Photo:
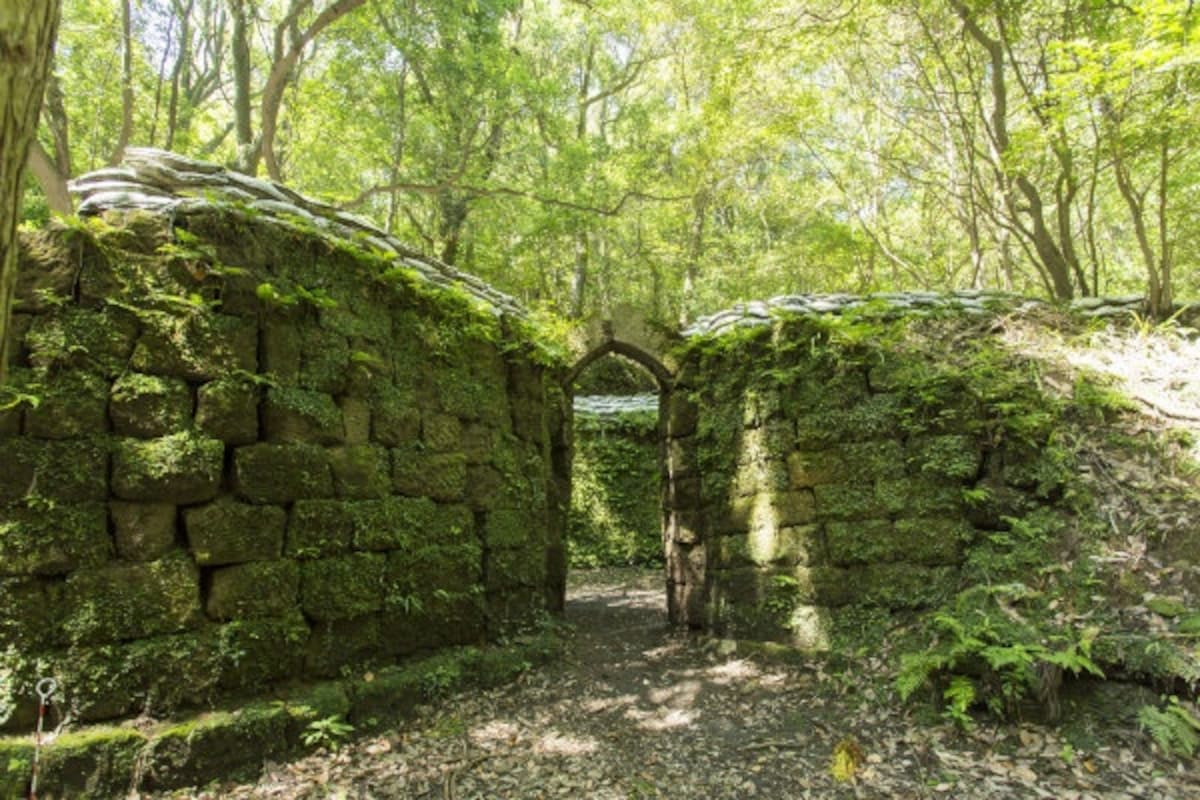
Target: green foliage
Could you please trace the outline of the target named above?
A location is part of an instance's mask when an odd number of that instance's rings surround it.
[[[652,411],[599,417],[577,415],[568,536],[569,557],[572,568],[631,565],[657,566],[662,564],[659,458],[657,432],[657,412]]]
[[[334,715],[309,722],[301,736],[301,740],[306,747],[315,748],[325,748],[336,751],[348,739],[355,729],[353,725],[348,724],[341,715]]]
[[[1200,745],[1200,717],[1190,705],[1182,702],[1175,696],[1168,697],[1160,708],[1150,705],[1142,706],[1138,713],[1139,726],[1149,734],[1165,755],[1192,758]]]
[[[1012,714],[1023,700],[1032,695],[1046,702],[1056,702],[1042,695],[1055,689],[1046,685],[1045,667],[1055,668],[1075,674],[1083,672],[1104,677],[1091,655],[1092,645],[1099,631],[1094,628],[1078,630],[1051,624],[1035,606],[1040,597],[1022,583],[974,587],[959,594],[953,609],[935,612],[930,619],[937,636],[931,647],[902,655],[895,688],[905,701],[929,683],[943,676],[949,683],[943,693],[948,718],[965,724],[967,712],[974,703],[982,700],[995,715]]]

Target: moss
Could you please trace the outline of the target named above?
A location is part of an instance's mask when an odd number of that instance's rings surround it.
[[[914,437],[908,444],[908,461],[914,472],[934,480],[967,481],[976,478],[981,468],[982,454],[978,441],[970,437],[961,435],[932,436]]]
[[[212,573],[205,606],[206,613],[210,618],[222,620],[232,619],[281,616],[296,607],[299,583],[299,566],[293,561],[279,560],[238,564],[216,570]]]
[[[292,679],[301,673],[303,665],[303,649],[310,636],[309,626],[297,608],[285,609],[283,601],[260,596],[253,599],[253,610],[265,610],[266,605],[274,605],[281,615],[271,618],[237,619],[209,630],[202,641],[201,650],[196,656],[209,663],[207,680],[215,676],[218,686],[225,689],[245,691]],[[283,597],[295,601],[295,593],[289,578],[285,576],[283,582]]]
[[[329,450],[329,459],[332,468],[335,488],[339,497],[347,499],[364,499],[384,497],[390,493],[392,486],[390,453],[382,446],[361,444]]]
[[[875,488],[871,483],[866,484],[833,484],[816,486],[814,490],[816,512],[820,517],[835,520],[859,520],[883,517],[887,509],[885,505],[876,494]]]
[[[101,799],[124,795],[130,788],[137,758],[148,739],[137,730],[118,727],[99,727],[68,733],[58,737],[43,752],[39,766],[39,795]]]
[[[118,441],[114,450],[112,492],[121,499],[182,504],[203,502],[214,498],[219,491],[223,469],[225,447],[219,440],[202,437],[190,432],[182,432],[146,441],[125,439]]]
[[[310,618],[320,621],[343,619],[378,611],[383,604],[385,561],[383,555],[356,553],[348,555],[303,562],[301,566],[301,580],[300,595],[302,608]]]
[[[108,411],[117,435],[147,438],[165,436],[186,427],[191,422],[192,406],[191,390],[182,379],[134,373],[124,373],[113,383]]]
[[[333,496],[333,480],[325,450],[317,445],[302,443],[274,444],[263,443],[236,448],[234,459],[234,476],[238,494],[253,503],[284,503],[306,498],[325,498]]]
[[[264,759],[279,758],[288,750],[286,736],[289,720],[287,712],[276,704],[260,704],[243,707],[235,711],[204,714],[193,721],[168,728],[154,735],[143,756],[143,786],[153,791],[204,783],[216,775],[228,780],[256,778]]]
[[[184,514],[184,524],[190,549],[197,563],[209,566],[279,558],[282,552],[286,514],[283,508],[239,503],[227,497],[203,506],[186,510]]]
[[[100,436],[59,441],[43,441],[22,437],[6,445],[7,463],[0,477],[0,503],[22,500],[33,502],[40,500],[65,503],[80,503],[102,501],[108,497],[109,446]]]
[[[0,640],[10,643],[19,650],[30,653],[65,643],[62,628],[62,585],[58,582],[32,578],[0,579]]]
[[[228,444],[237,445],[251,444],[258,439],[258,404],[260,389],[250,381],[233,378],[224,378],[202,384],[197,391],[196,424],[201,431]]]
[[[112,543],[107,531],[107,515],[105,505],[96,503],[67,506],[30,507],[22,505],[0,506],[0,575],[57,575],[104,563],[110,556]]]
[[[90,643],[128,640],[181,631],[196,623],[199,612],[199,574],[191,560],[180,554],[157,561],[135,564],[112,564],[97,568],[78,570],[66,579],[67,610],[63,626],[73,641]]]
[[[208,381],[220,378],[235,370],[253,373],[257,372],[257,329],[253,321],[231,316],[201,313],[180,314],[154,311],[142,314],[143,328],[129,363],[136,370],[157,375],[177,377],[193,381]]]
[[[38,369],[56,372],[65,369],[80,369],[93,371],[106,376],[114,376],[124,371],[132,350],[137,330],[136,321],[132,314],[114,307],[97,310],[69,307],[50,314],[40,315],[35,318],[25,338],[31,364]]]
[[[421,415],[414,391],[384,382],[380,382],[370,388],[369,399],[371,410],[371,437],[373,441],[392,447],[403,446],[420,439]]]
[[[268,440],[279,442],[310,442],[327,445],[341,443],[345,438],[345,426],[340,408],[329,394],[290,386],[270,388],[267,392],[262,414],[265,435]]]
[[[354,546],[358,516],[355,505],[333,500],[298,500],[293,506],[289,516],[286,538],[285,553],[288,557],[309,559],[337,555],[347,552]]]
[[[408,496],[429,497],[442,502],[457,502],[465,499],[467,467],[465,456],[461,453],[431,453],[416,444],[392,449],[392,478],[395,491]]]
[[[27,434],[38,438],[61,439],[92,435],[105,432],[108,426],[107,414],[109,386],[105,378],[90,372],[70,371],[57,374],[52,382],[43,383],[38,390],[39,404],[25,410],[25,425]]]
[[[155,560],[165,555],[176,546],[176,525],[177,507],[171,504],[155,503],[136,503],[113,501],[109,505],[117,554],[126,561],[148,561]]]
[[[429,498],[390,497],[382,500],[357,503],[349,507],[353,516],[354,542],[357,549],[375,551],[401,549],[410,550],[426,541],[437,541],[444,532],[437,529],[441,509]]]
[[[304,651],[304,669],[306,674],[315,677],[332,677],[343,673],[347,668],[361,667],[372,659],[403,651],[404,643],[391,637],[384,637],[381,632],[380,614],[370,613],[358,617],[323,620],[314,625]]]
[[[307,327],[302,330],[302,355],[298,378],[299,386],[319,392],[334,395],[341,394],[346,388],[352,374],[351,350],[345,337],[328,330],[316,327]]]

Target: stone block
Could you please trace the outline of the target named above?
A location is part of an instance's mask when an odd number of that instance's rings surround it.
[[[458,418],[445,414],[428,413],[422,417],[422,440],[427,448],[435,452],[461,451],[463,432],[463,426]]]
[[[200,608],[199,572],[188,557],[180,554],[152,562],[133,564],[114,563],[101,567],[78,570],[67,577],[65,593],[68,607],[63,627],[73,641],[81,643],[101,643],[122,641],[178,632],[196,624]]]
[[[956,568],[947,566],[937,567],[921,566],[905,563],[865,565],[848,570],[847,580],[855,589],[855,602],[867,605],[875,605],[893,609],[913,609],[933,606],[946,601],[958,587],[959,573]]]
[[[269,374],[276,382],[286,384],[294,383],[299,376],[302,353],[302,338],[297,324],[293,320],[273,316],[264,321],[260,333],[262,362],[261,367],[263,372]]]
[[[699,405],[692,400],[686,391],[677,390],[671,392],[667,400],[667,434],[672,437],[680,437],[692,435],[696,432],[700,414]]]
[[[343,554],[353,548],[359,515],[358,505],[340,501],[316,499],[312,500],[298,500],[293,506],[288,520],[285,553],[289,557],[309,559]]]
[[[135,373],[126,373],[117,378],[112,387],[109,405],[109,415],[116,435],[143,438],[162,437],[186,428],[191,421],[192,411],[191,389],[182,379]]]
[[[348,445],[366,445],[371,439],[372,421],[369,401],[360,396],[342,396],[338,401],[345,427],[345,440]]]
[[[368,659],[375,658],[393,648],[399,649],[399,644],[387,641],[382,637],[380,615],[373,613],[356,617],[323,620],[313,627],[311,635],[304,649],[304,670],[307,675],[315,677],[338,677],[344,667],[359,664]],[[358,687],[372,687],[379,683],[378,679],[370,683],[358,683]]]
[[[952,517],[922,517],[895,520],[895,529],[898,543],[903,550],[902,560],[923,565],[951,565],[961,563],[965,547],[975,536],[975,529],[963,519]]]
[[[502,446],[501,441],[501,435],[498,429],[483,423],[470,423],[463,426],[463,431],[458,449],[465,454],[469,466],[486,464],[497,449]]]
[[[362,550],[390,550],[401,549],[410,551],[426,542],[434,542],[448,538],[460,538],[471,533],[472,518],[465,506],[440,506],[427,498],[391,497],[381,500],[355,503],[355,546]]]
[[[329,330],[317,327],[306,327],[301,330],[302,342],[302,355],[298,382],[302,387],[330,395],[341,395],[346,388],[351,374],[351,352],[346,337]]]
[[[189,547],[197,563],[206,566],[275,559],[281,556],[287,514],[283,509],[275,506],[255,505],[240,503],[228,498],[223,498],[214,502],[184,511],[184,523]]]
[[[159,559],[176,547],[177,537],[176,525],[177,507],[171,504],[112,501],[109,506],[117,552],[120,558],[129,561],[151,561]]]
[[[541,589],[546,580],[546,555],[543,547],[536,546],[522,548],[493,550],[487,554],[486,581],[487,592],[492,593],[520,587]]]
[[[885,517],[887,509],[886,504],[877,497],[874,484],[870,483],[858,484],[839,484],[818,485],[814,489],[816,514],[821,518],[835,520],[857,520]]]
[[[201,313],[181,315],[153,312],[143,319],[142,332],[134,349],[130,364],[138,371],[159,375],[179,377],[191,381],[208,381],[218,379],[236,370],[257,373],[258,334],[255,321],[227,315]]]
[[[840,453],[834,447],[825,450],[809,451],[793,451],[787,455],[787,463],[790,485],[795,488],[810,488],[820,485],[842,482],[847,472],[847,467]]]
[[[237,448],[234,457],[234,477],[237,493],[243,498],[255,503],[286,503],[301,499],[329,498],[334,495],[332,474],[325,449],[317,445],[306,443],[273,444],[260,443]]]
[[[34,578],[0,578],[0,639],[21,651],[31,652],[65,644],[62,628],[61,612],[63,600],[61,582]]]
[[[543,541],[544,533],[539,527],[537,518],[522,510],[502,508],[490,511],[487,515],[484,527],[485,540],[489,548],[518,548]]]
[[[386,560],[383,555],[368,553],[354,553],[349,555],[302,562],[300,595],[302,608],[309,619],[325,621],[351,618],[377,611],[381,608],[384,594],[384,576]]]
[[[103,502],[44,508],[30,508],[23,505],[0,506],[0,576],[59,575],[83,568],[98,566],[109,559],[113,545],[108,534],[106,508]]]
[[[68,307],[49,314],[40,314],[33,318],[24,339],[29,356],[29,362],[33,367],[54,371],[85,369],[110,377],[118,375],[126,369],[137,331],[137,321],[131,313],[112,307],[101,310]]]
[[[139,731],[124,727],[95,727],[80,731],[65,733],[55,738],[42,754],[38,765],[39,795],[44,797],[83,798],[120,797],[127,794],[137,758],[147,741],[145,735]]]
[[[421,417],[420,408],[412,391],[399,388],[393,384],[381,383],[371,388],[369,401],[371,408],[371,437],[373,441],[391,447],[397,447],[409,445],[419,440],[421,428]]]
[[[385,611],[413,611],[414,601],[427,612],[433,612],[439,599],[450,600],[445,595],[465,597],[482,581],[483,548],[475,537],[461,536],[455,539],[430,542],[408,551],[389,552],[385,577]]]
[[[485,464],[472,464],[468,462],[467,471],[467,482],[466,501],[473,510],[481,511],[490,509],[496,506],[505,488],[505,483],[503,474],[493,466]]]
[[[40,403],[25,410],[25,432],[30,436],[47,439],[64,439],[105,433],[109,427],[107,417],[109,386],[106,379],[93,373],[78,371],[69,371],[57,375],[38,392]]]
[[[823,551],[820,527],[815,525],[781,527],[775,530],[762,530],[713,538],[709,544],[713,549],[714,565],[723,567],[746,566],[793,566],[815,563],[821,559]]]
[[[935,481],[952,481],[967,482],[977,478],[982,464],[982,450],[976,438],[963,435],[940,435],[915,437],[907,445],[907,458],[910,468],[914,473]]]
[[[268,617],[280,617],[297,607],[300,568],[295,561],[277,560],[238,564],[214,570],[212,574],[205,605],[206,614],[212,619],[223,620]]]
[[[108,471],[109,455],[107,443],[101,436],[66,440],[37,440],[26,437],[18,437],[5,445],[6,461],[4,469],[0,471],[0,504],[34,497],[61,503],[102,502],[108,495]]]
[[[260,389],[251,382],[232,378],[223,378],[200,385],[197,395],[196,423],[200,430],[212,437],[232,445],[253,444],[258,438],[258,409]]]
[[[308,442],[326,445],[341,443],[345,438],[345,427],[340,408],[330,395],[295,387],[278,387],[267,390],[262,416],[265,438],[273,442]]]
[[[303,616],[295,605],[295,590],[291,589],[290,599],[293,606],[279,616],[248,619],[240,618],[228,623],[211,628],[203,644],[205,654],[218,674],[218,683],[221,688],[233,690],[246,690],[294,679],[303,672],[303,648],[310,635],[310,630]],[[257,606],[269,598],[255,598],[251,603]]]
[[[264,760],[281,759],[289,749],[286,735],[288,716],[286,710],[276,703],[243,706],[236,712],[214,712],[159,732],[148,747],[143,750],[139,758],[143,790],[158,791],[205,783],[216,776],[229,780],[256,778]]]
[[[844,522],[832,521],[826,524],[826,539],[830,561],[840,566],[904,560],[908,549],[908,537],[898,533],[892,522],[886,519],[870,519]]]
[[[362,444],[330,449],[328,453],[336,492],[339,497],[347,499],[366,499],[383,497],[389,494],[392,488],[391,460],[387,449],[379,445]]]
[[[844,469],[840,482],[851,483],[866,483],[878,479],[890,479],[903,478],[906,473],[905,453],[898,439],[887,438],[861,442],[843,444],[835,448]]]
[[[457,502],[465,499],[467,468],[466,457],[461,453],[430,453],[416,445],[392,449],[392,476],[394,490],[407,496],[426,496],[442,502]]]
[[[894,515],[919,516],[942,516],[955,514],[961,510],[964,504],[961,484],[944,481],[935,481],[925,478],[908,478],[877,481],[876,496],[886,513]]]
[[[219,440],[202,437],[190,432],[183,432],[148,440],[124,439],[116,443],[113,461],[112,492],[119,498],[127,500],[150,501],[179,504],[200,503],[211,499],[219,493],[224,463],[224,444]]]
[[[675,510],[666,515],[666,537],[668,542],[690,545],[696,544],[703,539],[705,530],[704,515],[698,510]]]

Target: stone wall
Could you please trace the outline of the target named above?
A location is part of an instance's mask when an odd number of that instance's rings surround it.
[[[0,445],[7,455],[0,476],[0,729],[29,730],[37,678],[56,677],[59,707],[86,722],[193,705],[299,678],[319,678],[449,645],[481,642],[560,603],[564,569],[565,478],[553,470],[562,461],[564,413],[557,373],[522,319],[469,287],[439,286],[398,258],[241,205],[192,202],[169,213],[116,212],[24,237],[11,360],[13,385],[0,416]]]
[[[679,351],[680,369],[668,402],[669,470],[667,545],[672,619],[727,636],[784,641],[803,648],[826,649],[873,618],[885,625],[894,615],[943,604],[961,588],[961,567],[976,544],[1010,528],[1007,519],[1052,508],[1062,484],[1061,468],[1033,444],[1054,428],[1048,413],[1027,436],[1000,435],[1007,423],[996,415],[1005,404],[1028,399],[1031,419],[1040,407],[1034,383],[1010,364],[990,370],[1004,377],[1004,397],[990,397],[985,375],[951,365],[937,348],[977,326],[977,313],[940,312],[921,333],[921,314],[887,307],[850,321],[828,314],[828,310],[772,315],[711,330],[693,330]]]
[[[568,527],[569,564],[577,569],[610,566],[659,566],[663,563],[661,441],[658,394],[576,396],[574,400],[574,456],[572,466],[572,496]]]

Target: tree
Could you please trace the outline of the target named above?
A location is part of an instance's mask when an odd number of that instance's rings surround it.
[[[59,19],[60,0],[0,0],[0,110],[3,114],[0,118],[0,383],[6,379],[8,358],[7,350],[18,260],[17,226],[21,214],[24,174],[29,147],[35,136],[44,88],[50,68]]]

